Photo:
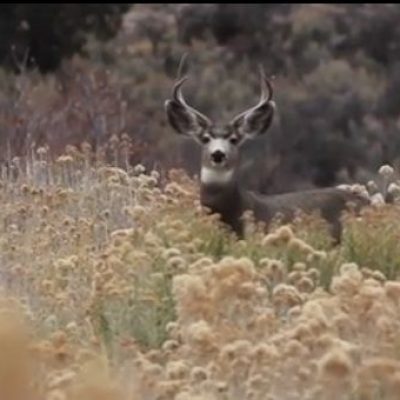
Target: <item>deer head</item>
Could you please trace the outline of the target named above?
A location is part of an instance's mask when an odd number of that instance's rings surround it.
[[[272,99],[273,93],[272,85],[261,69],[261,96],[258,104],[233,118],[227,125],[216,125],[207,117],[187,104],[182,93],[182,86],[187,79],[186,77],[179,80],[173,86],[172,99],[165,101],[165,107],[168,118],[170,124],[178,134],[189,136],[202,146],[202,158],[201,181],[205,184],[222,184],[230,182],[234,177],[239,165],[240,147],[246,140],[255,138],[265,133],[271,125],[275,107],[275,103]]]

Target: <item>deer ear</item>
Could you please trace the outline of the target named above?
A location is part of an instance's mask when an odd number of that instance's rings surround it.
[[[264,100],[254,107],[239,115],[232,121],[232,125],[236,132],[244,139],[252,139],[256,137],[265,133],[269,128],[272,122],[275,109],[275,102],[271,100]]]
[[[185,108],[179,103],[173,100],[166,100],[165,103],[165,109],[170,125],[174,128],[177,133],[182,134],[187,134],[192,128],[193,120]]]
[[[174,128],[177,133],[186,135],[191,136],[197,138],[201,133],[208,125],[208,121],[200,115],[185,105],[180,102],[173,100],[167,100],[165,103],[165,108],[169,123]]]

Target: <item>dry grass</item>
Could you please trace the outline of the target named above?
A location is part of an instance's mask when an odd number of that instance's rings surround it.
[[[55,163],[50,163],[43,148],[26,163],[17,162],[17,178],[13,179],[3,170],[0,191],[0,286],[0,398],[10,400],[114,400],[297,399],[398,399],[400,388],[400,284],[399,280],[400,256],[398,248],[400,207],[396,204],[367,209],[361,217],[347,216],[342,246],[332,249],[322,223],[315,218],[300,218],[291,226],[277,227],[267,235],[247,217],[247,240],[238,241],[212,216],[205,215],[198,203],[197,183],[178,171],[172,171],[166,180],[154,171],[145,174],[140,165],[127,171],[93,162],[88,152],[71,148]]]

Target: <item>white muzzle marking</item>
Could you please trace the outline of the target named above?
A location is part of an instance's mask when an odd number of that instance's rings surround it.
[[[226,139],[218,138],[212,140],[209,146],[209,152],[212,153],[216,151],[220,151],[226,154],[229,152],[229,145]]]
[[[234,174],[234,172],[232,169],[228,170],[220,170],[214,169],[207,167],[202,167],[201,170],[201,183],[206,184],[221,184],[221,185],[229,183],[232,179]]]

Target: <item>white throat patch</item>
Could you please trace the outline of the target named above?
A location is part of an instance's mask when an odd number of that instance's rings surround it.
[[[234,173],[233,169],[227,170],[218,170],[206,167],[202,167],[201,170],[201,183],[206,184],[226,184],[230,182],[232,180]]]

